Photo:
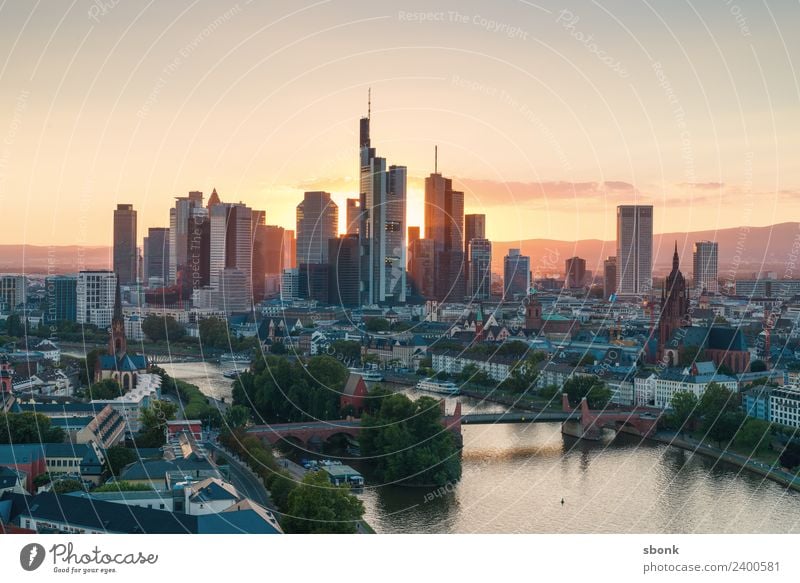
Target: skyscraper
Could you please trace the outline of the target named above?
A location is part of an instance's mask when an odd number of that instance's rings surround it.
[[[198,191],[192,191],[185,197],[176,197],[176,204],[170,211],[169,248],[169,283],[177,283],[186,265],[188,246],[188,234],[190,227],[190,221],[193,209],[203,206],[203,193]]]
[[[169,228],[148,228],[148,234],[144,239],[144,255],[143,276],[145,285],[149,285],[150,279],[155,279],[160,280],[159,286],[165,285],[169,279]]]
[[[504,299],[512,299],[519,297],[527,296],[531,287],[531,274],[530,257],[521,255],[520,249],[510,248],[508,254],[504,258]]]
[[[357,234],[347,234],[335,239],[329,239],[329,260],[330,264],[328,291],[329,296],[328,303],[345,307],[357,307],[360,303],[360,273],[359,238]]]
[[[452,180],[434,171],[425,181],[425,238],[433,241],[435,254],[435,299],[442,301],[463,301],[466,291],[466,280],[464,244],[464,193],[452,189]]]
[[[266,294],[266,276],[279,276],[286,265],[284,261],[285,256],[284,251],[285,230],[281,226],[258,224],[255,228],[253,251],[253,265],[252,272],[254,301],[260,301]]]
[[[652,289],[652,246],[653,224],[653,205],[619,205],[617,209],[617,296],[630,296],[651,294]]]
[[[468,294],[471,301],[489,299],[491,295],[491,276],[492,244],[488,239],[482,238],[472,238],[469,243],[469,287]]]
[[[406,281],[406,205],[407,167],[392,165],[387,169],[385,158],[376,157],[376,150],[371,147],[370,130],[370,115],[360,120],[360,196],[359,203],[360,219],[358,232],[361,248],[361,298],[362,304],[405,303]]]
[[[121,285],[129,285],[136,282],[138,273],[137,266],[138,253],[137,246],[137,213],[131,204],[118,204],[114,213],[113,236],[113,269],[117,273]]]
[[[358,234],[361,220],[360,217],[360,200],[357,198],[348,198],[346,201],[346,218],[347,222],[346,229],[346,234]]]
[[[469,257],[469,244],[472,239],[486,239],[486,214],[466,214],[464,217],[464,248],[465,256]]]
[[[603,288],[604,298],[609,299],[611,295],[616,293],[617,271],[616,266],[617,264],[615,256],[609,256],[604,262]]]
[[[565,260],[565,288],[580,288],[585,285],[586,273],[586,264],[585,260],[579,257],[573,257]]]
[[[710,293],[718,293],[718,243],[710,241],[699,241],[694,244],[693,261],[693,269],[694,289],[698,295],[704,291]]]
[[[425,299],[433,299],[435,296],[435,268],[434,264],[435,258],[434,241],[429,239],[418,239],[412,239],[409,245],[409,260],[408,269],[411,286],[414,294]]]
[[[336,237],[338,232],[338,206],[332,201],[329,193],[319,191],[305,192],[303,201],[297,205],[296,214],[297,235],[296,262],[298,267],[304,263],[313,264],[328,263],[328,240]]]

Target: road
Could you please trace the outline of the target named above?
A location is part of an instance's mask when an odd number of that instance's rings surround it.
[[[228,465],[230,474],[230,481],[240,493],[276,513],[276,518],[278,513],[273,504],[268,492],[264,486],[260,478],[251,473],[249,469],[245,466],[243,462],[237,461],[235,457],[213,442],[207,441],[206,447],[219,453],[225,456],[228,461]]]

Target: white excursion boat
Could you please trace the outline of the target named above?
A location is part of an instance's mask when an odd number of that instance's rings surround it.
[[[353,368],[349,368],[350,372],[360,375],[365,382],[380,382],[384,380],[384,378],[382,374],[376,370],[369,370]]]
[[[460,388],[454,383],[450,381],[439,381],[431,378],[427,378],[418,382],[416,386],[418,390],[439,394],[452,395],[456,395],[460,394]]]

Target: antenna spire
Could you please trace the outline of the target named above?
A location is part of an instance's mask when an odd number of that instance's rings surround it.
[[[371,88],[372,87],[368,88],[368,113],[367,118],[370,119],[371,117]]]
[[[435,145],[435,168],[434,173],[438,173],[438,145]]]

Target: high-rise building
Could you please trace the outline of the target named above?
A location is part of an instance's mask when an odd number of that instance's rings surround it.
[[[253,224],[254,214],[251,208],[241,203],[218,203],[208,209],[210,214],[210,270],[209,284],[212,289],[219,289],[222,271],[226,269],[238,269],[246,275],[248,294],[251,280],[253,248]]]
[[[407,229],[407,242],[409,246],[412,242],[417,240],[421,238],[420,226],[409,226]]]
[[[392,165],[387,169],[386,160],[376,156],[376,150],[371,147],[370,130],[370,115],[360,120],[360,197],[359,201],[360,221],[358,230],[361,248],[361,304],[404,303],[406,290],[406,206],[407,170],[405,166]]]
[[[521,254],[520,249],[510,248],[508,254],[504,258],[504,299],[512,299],[527,296],[531,287],[531,272],[530,257]]]
[[[652,293],[652,249],[653,227],[653,205],[619,205],[617,209],[617,296],[625,296],[646,295]]]
[[[442,301],[462,301],[466,293],[466,278],[464,244],[464,193],[452,189],[452,180],[434,171],[425,181],[425,238],[433,240],[435,253],[435,299]]]
[[[148,235],[144,238],[143,247],[144,251],[143,272],[144,283],[149,286],[152,279],[158,282],[156,288],[165,285],[169,280],[169,228],[148,228]]]
[[[472,238],[469,243],[469,287],[468,294],[471,301],[489,299],[491,295],[491,276],[492,244],[488,239],[482,238]]]
[[[266,296],[267,276],[279,276],[285,267],[284,260],[285,256],[284,251],[285,231],[281,226],[258,224],[255,229],[253,251],[253,265],[252,272],[254,301],[258,302]]]
[[[219,287],[216,293],[218,298],[217,305],[217,309],[221,310],[229,314],[235,312],[245,312],[250,310],[251,306],[251,298],[249,285],[250,275],[246,270],[235,267],[227,267],[222,269],[219,278]]]
[[[296,265],[309,264],[326,264],[328,260],[328,240],[336,237],[338,232],[338,206],[332,201],[329,193],[318,191],[305,192],[303,201],[297,205],[296,213],[297,237]]]
[[[174,207],[170,209],[169,248],[169,283],[178,283],[179,279],[183,277],[183,271],[186,267],[190,224],[193,209],[203,206],[203,193],[198,191],[192,191],[185,197],[176,197],[176,202]]]
[[[117,273],[121,285],[129,285],[136,282],[138,273],[137,262],[138,257],[137,242],[137,213],[131,204],[118,204],[114,212],[113,229],[113,270]]]
[[[288,301],[299,298],[299,270],[296,268],[287,268],[283,270],[281,277],[280,294],[281,300]]]
[[[573,257],[565,260],[565,283],[564,287],[569,289],[580,288],[585,285],[586,277],[586,264],[585,260],[579,257]]]
[[[0,309],[6,312],[14,312],[19,307],[25,305],[27,282],[26,277],[22,275],[2,275],[0,278]]]
[[[431,299],[435,297],[435,258],[434,241],[429,239],[418,239],[411,240],[409,247],[409,260],[408,271],[412,290],[415,295],[420,296],[425,299]]]
[[[112,270],[89,270],[78,272],[76,286],[76,321],[81,324],[92,324],[100,328],[106,328],[110,326],[112,320],[117,282],[117,275]]]
[[[710,241],[699,241],[694,244],[693,261],[693,269],[694,289],[698,295],[704,291],[710,293],[718,293],[718,243]]]
[[[284,231],[283,254],[283,264],[284,268],[296,268],[297,243],[294,230],[286,229]]]
[[[183,286],[190,286],[192,291],[209,286],[211,278],[211,222],[209,214],[209,209],[199,206],[191,209],[187,234],[187,241],[186,264],[184,269]]]
[[[357,307],[360,303],[360,273],[359,238],[357,234],[348,234],[335,239],[329,239],[329,281],[328,290],[329,296],[328,303],[345,307]]]
[[[346,201],[346,218],[347,222],[346,229],[346,234],[358,234],[360,226],[361,219],[360,215],[361,211],[360,206],[360,200],[357,198],[348,198]]]
[[[609,256],[604,262],[603,288],[604,298],[609,299],[611,295],[616,293],[617,271],[616,266],[617,264],[615,256]]]
[[[45,279],[45,288],[46,306],[45,318],[49,323],[53,323],[63,321],[69,321],[74,322],[77,318],[77,276],[70,276],[59,275],[57,276],[50,276]]]
[[[328,304],[329,298],[330,264],[326,263],[322,264],[320,263],[314,264],[304,263],[299,266],[299,297],[304,299],[315,300],[321,303]]]
[[[464,214],[464,248],[465,256],[469,257],[469,244],[472,239],[486,239],[486,214]]]

